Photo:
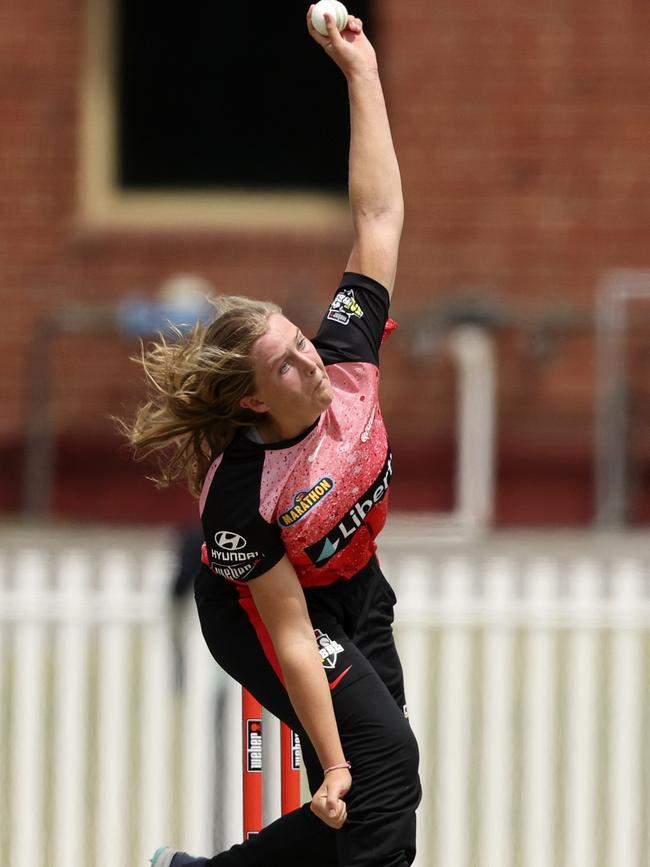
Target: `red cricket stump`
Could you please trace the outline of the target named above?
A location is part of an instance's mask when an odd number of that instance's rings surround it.
[[[263,773],[262,756],[263,744],[262,721],[262,706],[246,689],[242,689],[243,759],[243,836],[244,840],[260,832],[263,825]],[[287,726],[281,723],[281,807],[283,815],[300,807],[300,771],[301,757],[299,737]]]
[[[262,709],[260,704],[247,690],[242,689],[242,714],[243,730],[242,734],[243,750],[243,835],[244,841],[261,830],[263,822],[263,787],[262,764]]]

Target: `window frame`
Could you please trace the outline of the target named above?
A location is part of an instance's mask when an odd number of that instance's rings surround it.
[[[349,208],[346,193],[245,190],[234,187],[216,191],[137,191],[120,188],[118,181],[117,125],[118,121],[117,95],[116,4],[111,0],[88,0],[85,39],[85,61],[81,85],[79,199],[79,216],[83,225],[94,228],[206,228],[244,230],[339,232],[349,228]]]

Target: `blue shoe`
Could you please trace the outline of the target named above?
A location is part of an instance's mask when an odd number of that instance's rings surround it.
[[[160,847],[156,851],[151,859],[151,867],[203,867],[207,864],[208,859],[204,857],[194,857],[182,851],[174,850],[169,847]]]

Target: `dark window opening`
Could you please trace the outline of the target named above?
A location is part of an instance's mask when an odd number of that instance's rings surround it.
[[[336,66],[310,38],[304,25],[308,2],[285,2],[273,16],[271,7],[256,3],[191,2],[183,4],[145,0],[118,0],[118,183],[130,191],[233,188],[343,190],[347,180],[349,120],[345,79]],[[370,2],[355,2],[354,13],[363,18],[366,31],[371,38]]]

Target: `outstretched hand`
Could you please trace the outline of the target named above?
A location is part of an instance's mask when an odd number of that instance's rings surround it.
[[[333,16],[328,13],[324,15],[328,32],[327,36],[323,36],[314,28],[311,18],[313,5],[308,8],[307,23],[308,30],[313,39],[319,44],[341,69],[346,76],[354,72],[377,68],[376,54],[373,47],[365,35],[361,19],[350,15],[345,29],[339,33]]]
[[[327,774],[321,786],[313,796],[311,804],[311,811],[327,825],[336,830],[340,829],[347,819],[347,812],[346,803],[342,798],[349,791],[351,784],[351,775],[347,769],[337,769]]]

